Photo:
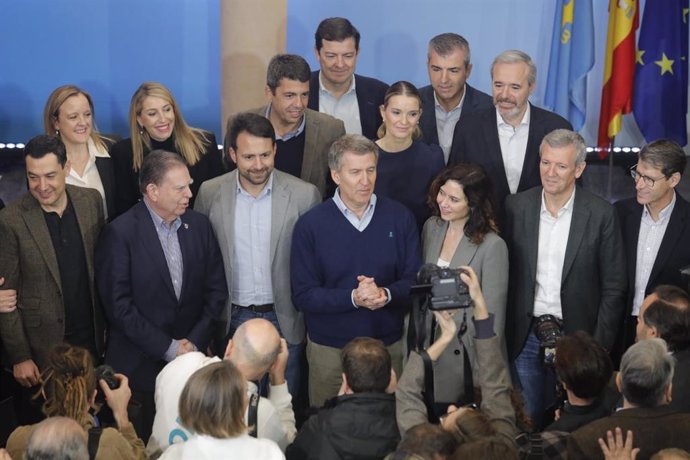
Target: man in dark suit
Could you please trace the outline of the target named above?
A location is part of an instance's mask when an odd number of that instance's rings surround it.
[[[582,427],[571,434],[567,444],[568,459],[597,459],[604,458],[598,439],[607,440],[607,432],[612,432],[619,427],[623,434],[633,434],[633,446],[640,449],[637,458],[648,459],[659,450],[671,447],[690,450],[690,414],[676,412],[668,406],[671,396],[674,359],[666,352],[666,343],[661,339],[656,338],[635,343],[623,356],[620,373],[616,376],[616,383],[624,398],[623,408],[612,415],[595,421]]]
[[[382,122],[379,107],[383,104],[388,85],[380,80],[355,74],[356,63],[359,52],[360,33],[346,18],[335,17],[324,19],[319,25],[315,34],[315,54],[320,66],[320,71],[314,71],[311,75],[309,87],[310,92],[308,105],[310,109],[331,115],[343,121],[347,133],[361,134],[370,139],[374,140],[378,138],[377,131]]]
[[[309,85],[310,71],[309,64],[301,56],[289,54],[278,54],[271,59],[267,72],[267,85],[265,91],[269,104],[249,111],[265,116],[271,121],[276,134],[276,150],[275,167],[316,186],[322,197],[326,198],[331,190],[335,188],[330,181],[328,165],[328,151],[332,142],[346,133],[343,122],[329,115],[307,108],[307,102],[310,92]],[[230,117],[227,122],[228,132],[234,117]]]
[[[297,311],[291,301],[290,270],[289,262],[293,228],[298,218],[321,201],[321,196],[315,186],[273,168],[276,152],[274,129],[270,122],[259,114],[243,113],[235,116],[226,135],[225,146],[230,157],[237,167],[234,171],[203,183],[194,208],[208,217],[219,240],[224,263],[229,295],[224,323],[225,342],[217,346],[216,352],[222,354],[227,342],[241,324],[250,319],[259,317],[271,321],[287,341],[289,353],[286,375],[290,394],[298,396],[301,357],[304,349],[305,329],[302,314]]]
[[[543,186],[510,196],[506,199],[506,236],[510,261],[508,298],[513,302],[507,313],[506,334],[509,359],[513,362],[526,402],[526,410],[539,424],[543,412],[555,395],[544,396],[545,391],[554,388],[546,384],[551,374],[544,364],[544,345],[536,335],[536,325],[547,319],[567,334],[580,330],[586,331],[607,349],[611,349],[622,317],[626,284],[624,254],[620,227],[613,206],[575,185],[585,168],[586,146],[580,134],[567,130],[557,130],[548,134],[541,143],[539,168]]]
[[[147,155],[140,171],[140,187],[144,199],[105,228],[96,252],[96,278],[110,329],[105,361],[118,371],[128,376],[134,397],[142,403],[143,424],[136,427],[141,439],[148,439],[153,421],[153,394],[156,376],[166,363],[186,352],[206,349],[212,334],[212,325],[222,316],[227,290],[220,250],[209,221],[205,216],[187,209],[191,195],[189,187],[191,179],[183,159],[176,154],[158,150]]]
[[[41,373],[45,367],[47,356],[53,346],[64,341],[89,349],[96,361],[102,356],[104,337],[104,322],[94,285],[93,257],[95,244],[104,221],[104,212],[101,196],[96,190],[65,185],[70,168],[64,144],[56,136],[42,135],[29,140],[24,149],[29,193],[19,198],[0,213],[0,272],[5,278],[4,289],[16,292],[17,309],[7,304],[0,314],[0,333],[14,377],[21,386],[28,388],[39,383]]]
[[[679,145],[669,140],[657,140],[644,146],[639,154],[638,163],[630,170],[635,181],[636,197],[619,201],[615,205],[623,230],[623,236],[627,258],[628,292],[622,342],[621,353],[634,342],[637,320],[643,300],[657,285],[666,284],[687,288],[679,271],[690,264],[690,204],[675,192],[686,166],[686,156]]]
[[[498,209],[502,209],[506,196],[540,185],[539,164],[539,146],[544,136],[555,129],[572,129],[571,124],[560,116],[534,106],[527,101],[536,85],[536,66],[527,54],[518,50],[510,50],[502,53],[495,58],[491,68],[493,104],[495,108],[484,109],[461,117],[455,128],[448,164],[473,163],[481,165],[493,182],[494,196]]]
[[[461,113],[467,114],[482,109],[489,109],[494,107],[490,96],[470,86],[466,81],[470,76],[472,69],[469,44],[465,38],[455,33],[443,33],[431,39],[428,46],[428,59],[427,63],[430,85],[424,87],[419,90],[422,101],[422,111],[420,122],[424,142],[441,146],[447,164],[451,146],[454,130]]]

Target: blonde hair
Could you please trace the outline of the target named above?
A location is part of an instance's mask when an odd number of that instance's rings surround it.
[[[80,94],[84,95],[88,102],[91,112],[92,117],[90,137],[98,150],[107,151],[105,140],[110,140],[102,135],[97,131],[94,106],[90,94],[76,86],[71,84],[61,86],[55,89],[49,96],[44,108],[43,119],[44,129],[46,134],[54,135],[56,134],[61,137],[60,133],[56,133],[54,123],[58,120],[60,108],[67,99]]]
[[[399,81],[392,84],[386,92],[384,97],[384,101],[383,105],[384,109],[388,106],[389,101],[392,97],[401,95],[416,98],[419,104],[420,112],[422,108],[422,102],[421,97],[416,87],[412,83],[405,81]],[[412,139],[416,140],[422,137],[422,131],[417,123],[412,134]],[[377,137],[380,139],[385,136],[386,132],[385,122],[383,122],[377,130]]]
[[[211,436],[215,438],[229,438],[238,436],[246,432],[247,427],[244,421],[244,415],[247,405],[247,391],[245,379],[236,367],[229,361],[225,360],[205,366],[195,372],[186,383],[182,391],[179,401],[179,415],[183,425],[190,430],[199,434]]]
[[[131,100],[129,116],[131,140],[133,151],[133,171],[138,171],[143,163],[144,149],[151,150],[151,140],[148,132],[139,125],[137,118],[141,113],[144,99],[149,96],[163,99],[172,106],[175,120],[172,134],[175,140],[175,148],[189,166],[196,164],[204,153],[205,147],[209,140],[203,130],[191,127],[187,125],[171,92],[162,84],[155,82],[144,82],[138,88],[133,95]]]
[[[41,390],[35,397],[45,393],[46,400],[41,408],[47,417],[60,416],[70,417],[82,425],[86,424],[90,417],[88,412],[90,405],[89,401],[96,387],[95,375],[91,355],[86,349],[62,343],[55,346],[51,351],[48,357],[48,365],[42,376]]]

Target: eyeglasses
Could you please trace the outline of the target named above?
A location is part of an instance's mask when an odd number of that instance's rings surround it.
[[[641,174],[636,169],[638,165],[636,164],[630,168],[629,172],[635,183],[637,183],[641,178],[644,182],[647,187],[653,188],[656,182],[662,180],[667,179],[667,176],[663,176],[659,178],[655,179]]]

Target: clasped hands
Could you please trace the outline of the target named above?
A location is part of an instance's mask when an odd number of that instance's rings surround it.
[[[385,306],[389,300],[387,292],[385,289],[377,286],[373,277],[369,277],[362,275],[357,276],[358,287],[353,290],[352,296],[355,304],[359,307],[375,310]]]

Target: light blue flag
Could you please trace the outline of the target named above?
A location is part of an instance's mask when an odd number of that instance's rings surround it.
[[[545,106],[570,121],[575,131],[579,131],[584,124],[586,111],[586,78],[594,63],[594,32],[592,6],[592,0],[557,0],[551,49],[545,97]]]

